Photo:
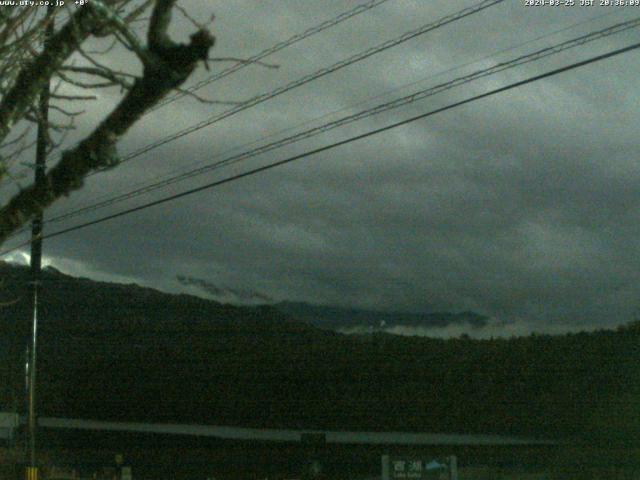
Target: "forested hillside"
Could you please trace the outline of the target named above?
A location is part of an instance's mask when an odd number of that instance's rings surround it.
[[[269,427],[392,430],[469,433],[499,433],[561,438],[581,434],[627,442],[638,437],[640,378],[640,329],[633,325],[613,331],[492,340],[438,339],[393,336],[381,333],[353,337],[319,329],[290,318],[269,307],[234,307],[184,295],[170,295],[132,285],[117,285],[72,278],[51,270],[45,274],[41,313],[39,396],[42,414],[78,417],[140,421],[184,422]],[[2,294],[3,398],[6,405],[21,387],[21,341],[30,310],[24,282],[26,270],[4,265]]]

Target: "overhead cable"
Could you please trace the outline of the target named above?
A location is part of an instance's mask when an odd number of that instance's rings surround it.
[[[358,53],[334,64],[302,77],[272,91],[257,96],[232,108],[173,134],[165,137],[143,147],[121,158],[120,164],[129,161],[147,152],[178,139],[259,104],[340,69],[400,44],[418,36],[437,29],[443,26],[479,12],[505,0],[484,0],[476,4],[407,32],[400,36]],[[102,171],[98,170],[86,175],[90,177]]]
[[[47,223],[62,221],[139,196],[176,183],[268,152],[372,116],[398,108],[491,75],[554,55],[566,50],[577,47],[596,40],[640,26],[640,17],[614,25],[598,31],[589,33],[553,46],[541,49],[449,81],[427,88],[388,102],[361,111],[267,144],[179,174],[157,182],[152,183],[142,187],[49,219]]]
[[[619,13],[618,9],[588,19],[541,35],[470,61],[457,65],[427,76],[419,80],[408,83],[379,94],[338,110],[326,113],[318,117],[264,136],[260,138],[226,150],[220,156],[235,150],[257,144],[263,141],[329,117],[341,112],[351,110],[356,107],[386,96],[409,87],[463,68],[492,58],[496,56],[522,47],[541,40],[609,16]],[[192,171],[184,167],[156,176],[154,180],[167,179]],[[145,187],[152,184],[142,181],[121,190],[117,197],[123,196],[133,191],[131,187],[135,189]],[[103,194],[95,199],[94,203],[87,208],[92,207],[103,201],[108,201],[115,198],[112,194]],[[191,163],[187,166],[192,167],[208,164],[208,162],[200,160]],[[56,221],[65,214],[52,218],[48,221]],[[19,231],[9,237],[10,238],[22,232]]]
[[[625,47],[556,69],[471,97],[389,125],[296,155],[219,180],[147,203],[45,235],[40,238],[44,239],[52,238],[140,211],[203,191],[247,177],[326,151],[385,132],[390,130],[470,103],[550,77],[632,51],[640,48],[640,42]],[[31,243],[25,242],[12,248],[0,252],[0,257]]]
[[[262,103],[341,69],[424,34],[503,2],[504,0],[484,0],[476,4],[449,15],[443,17],[436,21],[407,32],[400,36],[358,53],[331,65],[318,70],[273,90],[256,96],[219,114],[210,117],[189,127],[160,139],[137,150],[123,157],[120,163],[129,161],[161,146],[202,129],[238,113]]]
[[[274,45],[252,56],[241,62],[236,63],[229,67],[189,87],[183,92],[179,92],[170,97],[165,98],[149,111],[153,111],[181,98],[203,87],[228,76],[250,65],[255,64],[265,58],[294,44],[332,27],[337,25],[344,21],[370,10],[384,3],[389,0],[371,0],[348,11],[344,12],[329,20],[323,22]]]

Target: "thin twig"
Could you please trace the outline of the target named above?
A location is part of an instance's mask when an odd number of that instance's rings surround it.
[[[242,104],[244,102],[236,101],[222,101],[207,99],[196,94],[188,90],[180,88],[175,88],[175,90],[183,94],[191,97],[197,100],[202,103],[209,104],[228,105],[233,106]]]
[[[52,110],[58,111],[59,112],[66,116],[71,117],[75,117],[83,114],[86,113],[86,110],[83,110],[75,112],[71,112],[53,104],[52,104],[48,107]]]

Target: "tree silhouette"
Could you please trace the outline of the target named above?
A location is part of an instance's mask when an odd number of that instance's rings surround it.
[[[190,18],[187,13],[176,5],[176,0],[92,0],[79,7],[3,7],[0,14],[0,186],[16,182],[20,190],[2,206],[0,217],[0,244],[19,228],[58,199],[80,188],[86,175],[94,171],[114,167],[119,163],[116,146],[121,137],[168,93],[179,88],[189,77],[200,62],[206,62],[214,40],[208,29],[192,20],[196,28],[187,45],[172,41],[167,32],[173,10],[178,9]],[[29,143],[34,124],[43,123],[38,98],[49,81],[54,83],[50,97],[52,115],[46,122],[48,151],[59,148],[66,132],[73,128],[74,120],[81,112],[73,105],[94,98],[97,89],[120,89],[121,97],[112,110],[80,141],[71,148],[62,151],[57,163],[47,172],[43,183],[23,188],[11,171],[17,159],[33,145]],[[139,60],[141,67],[130,71],[116,70],[100,60],[115,48],[120,48]],[[88,50],[87,43],[111,41],[110,45],[101,51]],[[137,29],[140,22],[146,29],[146,42],[138,38]]]

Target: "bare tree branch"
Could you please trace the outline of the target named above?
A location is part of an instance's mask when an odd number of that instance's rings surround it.
[[[46,173],[45,182],[39,185],[33,185],[19,192],[5,206],[0,213],[0,243],[28,220],[58,199],[81,187],[85,176],[92,171],[113,167],[119,163],[115,144],[147,111],[172,90],[181,86],[194,70],[199,62],[207,60],[210,48],[214,45],[214,37],[206,30],[202,29],[192,34],[189,44],[179,44],[172,41],[167,32],[175,0],[156,0],[151,16],[148,35],[148,44],[143,53],[139,56],[143,64],[143,75],[135,81],[120,102],[95,130],[75,147],[63,153],[59,162]],[[114,22],[106,2],[92,0],[92,9],[79,9],[72,27],[66,24],[52,39],[55,50],[41,53],[19,76],[19,82],[28,93],[27,98],[18,96],[14,87],[0,104],[3,108],[0,112],[0,140],[7,135],[15,121],[26,115],[41,82],[58,70],[73,51],[78,49],[81,41],[97,28],[104,28],[105,17]],[[114,26],[120,34],[125,31],[121,22],[115,22]],[[75,96],[57,94],[51,98],[73,99]],[[37,78],[28,79],[24,72],[28,72]],[[36,66],[46,72],[35,71]]]
[[[66,75],[60,70],[55,73],[56,77],[57,76],[64,82],[71,85],[81,88],[86,89],[110,88],[118,84],[112,81],[106,82],[95,82],[91,83],[71,78],[70,76]]]
[[[215,105],[238,105],[242,103],[241,101],[223,101],[208,99],[201,96],[189,90],[177,87],[175,90],[185,95],[195,99],[201,103]]]
[[[100,0],[95,0],[95,3],[92,4],[108,22],[109,26],[124,38],[123,44],[137,55],[144,64],[152,61],[146,49],[142,44],[133,30],[130,29],[126,22],[113,11],[105,5]]]
[[[95,100],[98,98],[94,95],[69,95],[52,93],[51,98],[55,99],[71,101],[78,101]]]
[[[12,88],[4,95],[0,104],[0,142],[4,140],[11,130],[15,123],[23,117],[38,95],[42,86],[73,52],[91,33],[99,25],[100,21],[95,14],[93,8],[81,8],[65,26],[51,38],[50,47],[39,55],[21,72]]]

